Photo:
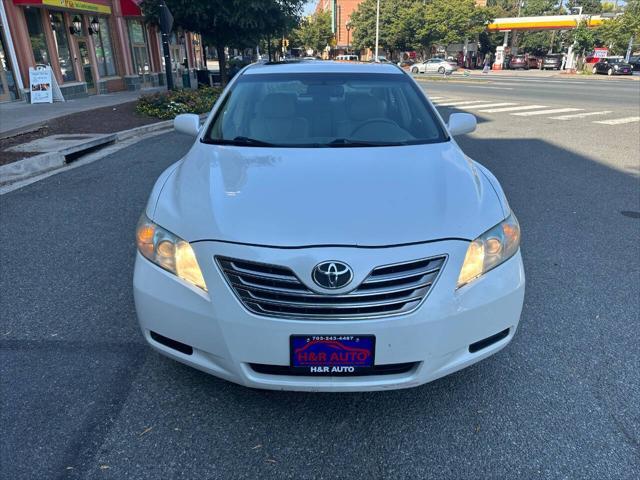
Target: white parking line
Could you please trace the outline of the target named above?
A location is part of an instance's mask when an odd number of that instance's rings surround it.
[[[496,113],[513,111],[524,110],[530,110],[544,108],[548,107],[544,105],[528,105],[526,106],[509,107],[503,108],[499,108],[484,110],[480,110],[480,112],[489,113]]]
[[[574,114],[557,116],[558,117],[550,117],[551,119],[562,120],[568,120],[587,117],[587,116],[602,115],[612,113],[612,111],[600,111],[596,112],[586,112]]]
[[[594,123],[608,125],[615,125],[636,122],[640,121],[640,117],[636,116],[634,117],[627,117],[609,120],[597,121],[592,122]]]
[[[502,103],[491,103],[479,105],[472,105],[464,108],[486,108],[501,107],[517,105],[517,103],[512,103],[504,102]]]
[[[528,111],[530,112],[513,113],[510,115],[521,116],[530,116],[539,115],[552,114],[585,110],[578,108],[558,108],[556,109],[546,110]]]
[[[431,101],[432,100],[433,102],[433,100],[437,100],[445,98],[446,97],[436,96],[432,96],[434,97],[429,97]]]
[[[444,101],[444,103],[442,103],[438,102],[438,106],[458,106],[475,104],[482,103],[487,103],[484,101]]]

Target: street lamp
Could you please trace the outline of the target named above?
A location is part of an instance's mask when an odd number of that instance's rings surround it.
[[[100,29],[100,25],[98,19],[94,17],[90,23],[89,32],[89,33],[93,35],[98,33]]]
[[[80,18],[81,17],[75,16],[70,27],[69,27],[71,35],[76,34],[78,34],[82,32],[82,22]]]
[[[347,53],[349,53],[350,45],[350,39],[349,34],[350,36],[350,31],[352,27],[350,19],[345,23],[345,27],[347,32]]]

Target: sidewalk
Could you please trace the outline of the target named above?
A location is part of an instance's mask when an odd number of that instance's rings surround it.
[[[84,98],[49,104],[29,104],[23,101],[17,102],[0,103],[0,139],[8,134],[21,132],[44,123],[49,120],[74,113],[135,101],[142,95],[164,90],[164,88],[147,89],[139,91],[129,91],[91,96]]]

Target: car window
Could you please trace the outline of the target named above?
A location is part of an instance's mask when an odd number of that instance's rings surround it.
[[[223,101],[203,139],[206,143],[238,143],[254,146],[309,147],[331,147],[399,145],[442,142],[449,140],[434,111],[410,77],[403,74],[368,74],[336,73],[290,74],[247,74],[239,78]]]

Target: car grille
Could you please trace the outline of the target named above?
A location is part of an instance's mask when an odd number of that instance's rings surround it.
[[[242,304],[250,311],[259,315],[298,318],[342,319],[367,318],[410,313],[417,308],[425,298],[436,281],[446,260],[445,255],[379,267],[375,268],[356,289],[346,294],[326,294],[314,292],[304,285],[290,268],[223,257],[215,257],[225,277]]]

